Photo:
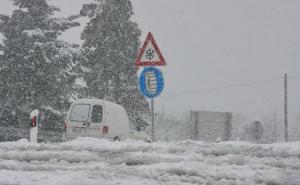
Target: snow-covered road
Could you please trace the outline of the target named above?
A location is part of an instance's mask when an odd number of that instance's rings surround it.
[[[80,138],[73,141],[62,143],[45,143],[33,144],[24,139],[16,142],[8,142],[0,143],[0,185],[15,185],[19,184],[30,185],[85,185],[83,184],[91,185],[119,184],[134,185],[163,184],[172,185],[176,184],[189,185],[187,184],[228,185],[238,184],[245,185],[259,184],[274,185],[300,185],[300,142],[289,143],[285,144],[258,145],[241,142],[228,142],[211,144],[202,142],[193,141],[147,143],[136,141],[114,142],[92,138]]]

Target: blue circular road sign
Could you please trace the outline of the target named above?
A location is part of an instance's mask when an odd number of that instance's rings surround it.
[[[148,97],[149,98],[154,98],[160,95],[163,89],[164,85],[164,81],[162,73],[159,69],[156,68],[151,66],[144,69],[140,75],[139,80],[139,84],[140,90],[144,96]]]

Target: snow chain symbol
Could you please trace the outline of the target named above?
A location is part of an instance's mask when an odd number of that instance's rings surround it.
[[[139,80],[139,84],[140,90],[144,96],[148,97],[149,98],[154,98],[158,96],[159,96],[163,89],[164,85],[164,78],[163,80],[162,72],[158,69],[152,66],[153,67],[148,67],[144,69],[140,75]]]
[[[157,82],[156,75],[154,71],[150,71],[145,73],[145,77],[146,87],[148,91],[151,95],[154,94],[158,93],[157,92]]]
[[[150,60],[152,60],[154,58],[155,52],[153,49],[150,48],[146,50],[146,58]]]

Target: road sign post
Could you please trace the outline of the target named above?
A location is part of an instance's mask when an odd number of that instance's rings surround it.
[[[160,95],[164,87],[164,81],[162,73],[160,70],[154,67],[146,67],[148,68],[144,68],[144,69],[140,75],[139,80],[139,84],[140,90],[144,96],[150,98],[151,100],[151,114],[152,130],[151,128],[152,133],[151,134],[152,140],[153,142],[155,138],[154,129],[155,114],[154,111],[154,98]]]
[[[154,98],[151,98],[151,118],[152,116],[151,120],[152,124],[151,131],[151,140],[154,141],[155,139],[154,124],[155,120],[154,105]]]
[[[140,67],[145,67],[141,74],[139,78],[139,85],[141,93],[146,97],[150,98],[151,100],[151,127],[152,125],[151,132],[151,138],[153,142],[155,139],[154,124],[155,120],[154,103],[154,98],[160,95],[163,89],[164,85],[164,79],[161,71],[153,66],[165,66],[166,64],[165,60],[161,53],[157,44],[151,32],[149,32],[141,50],[135,62],[135,66]]]

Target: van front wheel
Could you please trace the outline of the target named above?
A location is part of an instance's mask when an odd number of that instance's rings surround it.
[[[113,139],[113,141],[120,141],[120,138],[117,136],[116,135]]]

